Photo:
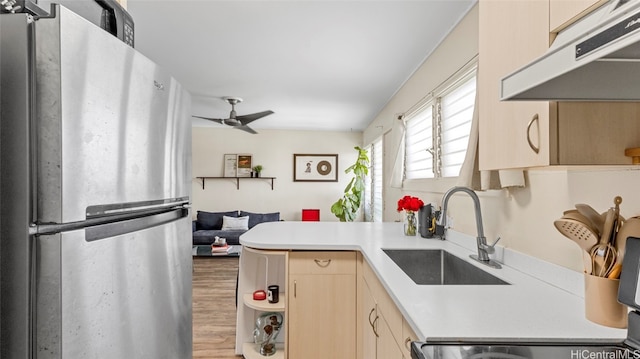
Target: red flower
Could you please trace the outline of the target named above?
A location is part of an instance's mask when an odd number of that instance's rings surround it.
[[[422,207],[424,206],[424,202],[418,198],[409,196],[405,196],[398,201],[397,211],[399,212],[403,210],[410,211],[417,211]]]

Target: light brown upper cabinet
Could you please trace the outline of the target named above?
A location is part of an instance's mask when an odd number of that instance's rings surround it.
[[[499,102],[500,82],[502,78],[547,52],[550,42],[550,2],[546,0],[507,1],[491,0],[479,0],[479,79],[478,83],[479,99],[479,166],[481,170],[540,167],[554,165],[630,165],[632,160],[623,154],[626,147],[640,147],[640,103],[516,101]]]
[[[550,21],[549,28],[549,33],[554,33],[560,31],[591,11],[607,2],[607,0],[549,0],[550,4],[550,10],[549,17]]]
[[[542,35],[548,34],[548,21],[549,5],[548,1],[512,1],[480,0],[479,5],[479,71],[478,80],[480,122],[479,155],[481,169],[495,169],[528,166],[542,166],[548,164],[549,150],[549,118],[551,107],[548,102],[499,102],[499,89],[500,79],[505,75],[543,54],[549,47],[548,37]],[[539,148],[538,154],[530,147],[527,134],[534,145]]]

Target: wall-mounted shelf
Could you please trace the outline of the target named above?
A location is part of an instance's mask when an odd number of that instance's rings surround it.
[[[266,180],[271,182],[271,188],[273,191],[275,177],[212,177],[209,176],[205,177],[195,177],[202,181],[202,188],[204,191],[205,187],[205,180],[207,179],[230,180],[235,180],[237,189],[239,190],[240,186],[240,180]]]

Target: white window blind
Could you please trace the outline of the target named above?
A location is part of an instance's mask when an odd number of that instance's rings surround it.
[[[365,190],[364,207],[365,221],[376,222],[382,222],[383,214],[383,147],[382,138],[379,138],[372,143],[367,149],[369,154],[370,163],[368,177],[365,183]]]
[[[371,159],[373,176],[372,181],[372,222],[383,222],[383,146],[383,142],[381,137],[372,144],[372,157]]]
[[[373,152],[372,150],[373,146],[371,145],[365,148],[369,154],[369,158],[370,160],[369,164],[368,173],[365,179],[364,200],[363,208],[364,210],[364,220],[368,222],[373,221],[373,198],[372,189],[373,175],[372,156]]]
[[[432,105],[428,104],[408,119],[406,123],[405,154],[405,179],[430,178],[434,177],[433,165],[433,122]]]
[[[441,129],[442,133],[441,144],[441,169],[442,177],[454,177],[458,176],[467,151],[474,107],[476,86],[476,77],[473,76],[442,97],[441,108]]]
[[[444,84],[419,105],[418,109],[407,115],[405,139],[405,179],[420,179],[458,176],[466,155],[475,103],[476,83],[476,69],[474,63],[453,76]]]

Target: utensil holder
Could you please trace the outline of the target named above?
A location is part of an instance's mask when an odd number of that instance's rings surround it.
[[[596,276],[585,273],[585,315],[588,320],[601,325],[617,328],[627,328],[627,307],[617,301],[619,285],[619,280]]]

